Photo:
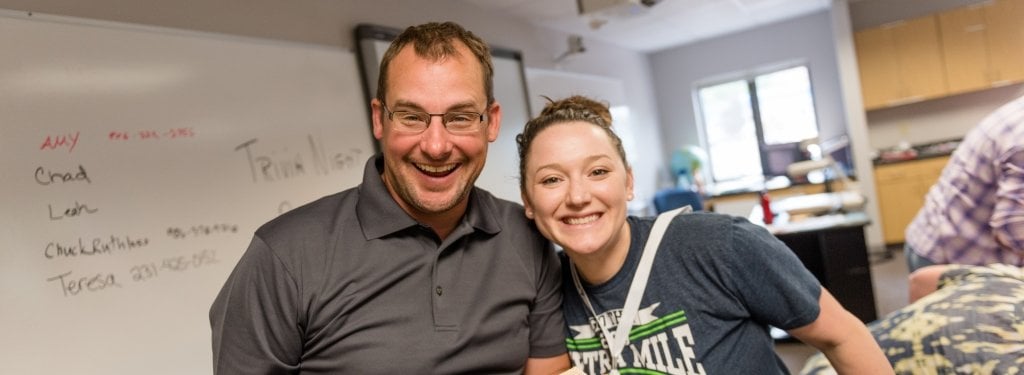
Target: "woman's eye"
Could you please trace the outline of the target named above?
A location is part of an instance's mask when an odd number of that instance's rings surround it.
[[[549,177],[541,180],[540,181],[541,184],[544,185],[550,185],[558,182],[560,180],[557,178],[553,177]]]
[[[592,170],[591,174],[597,176],[605,175],[609,173],[609,171],[605,169],[597,169],[593,171]]]

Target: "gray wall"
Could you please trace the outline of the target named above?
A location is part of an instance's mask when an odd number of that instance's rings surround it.
[[[809,67],[821,138],[828,139],[840,134],[848,134],[852,145],[860,189],[867,197],[867,210],[870,217],[878,218],[877,201],[874,196],[874,182],[871,173],[870,148],[866,143],[868,138],[862,111],[847,112],[846,108],[861,108],[859,84],[856,80],[856,61],[853,55],[848,13],[845,1],[837,0],[835,6],[840,8],[828,10],[747,31],[661,51],[650,55],[652,75],[657,78],[654,85],[660,115],[663,120],[663,148],[671,149],[683,144],[699,145],[701,131],[697,122],[692,94],[696,85],[712,77],[726,77],[747,73],[751,69],[794,61],[804,61]],[[866,232],[868,244],[873,248],[881,248],[883,244],[879,225],[869,225]],[[845,58],[841,65],[838,59],[841,55]],[[841,84],[840,77],[845,78],[846,84]],[[841,73],[840,65],[846,67]]]
[[[812,86],[822,140],[847,132],[839,84],[836,56],[829,12],[824,11],[802,17],[748,31],[657,52],[650,55],[653,76],[658,77],[655,86],[657,105],[664,123],[663,130],[664,138],[662,146],[668,150],[684,144],[700,145],[700,132],[696,117],[692,94],[697,84],[711,77],[726,77],[747,73],[750,69],[794,61],[805,62],[809,67]]]
[[[536,27],[508,16],[480,9],[470,4],[451,0],[433,0],[428,6],[418,0],[310,0],[292,1],[270,0],[40,0],[0,0],[0,9],[32,11],[42,13],[185,29],[335,46],[352,50],[355,44],[352,31],[357,23],[370,23],[401,28],[408,25],[437,20],[452,20],[460,23],[494,45],[523,51],[525,65],[532,68],[555,69],[618,79],[623,82],[637,145],[659,145],[660,134],[658,116],[653,98],[652,80],[646,55],[594,40],[586,40],[587,52],[558,65],[552,60],[566,49],[568,34]],[[638,199],[651,199],[665,158],[659,150],[636,156],[638,161],[634,166]],[[518,131],[522,124],[503,124],[503,131]]]

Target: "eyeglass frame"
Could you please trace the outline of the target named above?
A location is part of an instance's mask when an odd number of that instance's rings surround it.
[[[394,121],[394,114],[406,114],[427,115],[427,120],[419,122],[423,125],[422,129],[417,130],[408,128],[408,125],[401,120],[396,121],[406,128],[398,130],[408,134],[418,134],[422,133],[428,129],[433,117],[437,116],[441,118],[442,124],[449,133],[456,134],[471,134],[480,130],[480,128],[467,128],[465,131],[459,130],[454,131],[447,126],[451,119],[446,119],[446,116],[461,115],[469,115],[478,117],[474,126],[484,122],[485,117],[487,117],[486,113],[466,111],[455,111],[436,114],[423,111],[391,111],[381,99],[380,103],[389,121]]]

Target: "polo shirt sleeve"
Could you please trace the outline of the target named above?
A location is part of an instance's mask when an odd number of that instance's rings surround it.
[[[252,241],[216,298],[210,310],[212,334],[214,374],[275,374],[298,373],[302,344],[296,310],[298,290],[292,274],[264,241],[257,236]]]
[[[996,240],[1003,246],[1020,254],[1024,253],[1024,148],[1016,148],[998,162],[1001,166],[996,195],[996,201],[990,221]]]
[[[545,241],[545,245],[539,248],[544,248],[539,269],[537,298],[529,315],[530,333],[530,358],[546,358],[566,353],[564,330],[564,317],[561,309],[562,301],[560,260],[552,246]]]

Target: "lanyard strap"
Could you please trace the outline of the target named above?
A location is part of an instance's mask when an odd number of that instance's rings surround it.
[[[632,281],[614,336],[609,335],[607,328],[602,324],[586,294],[579,277],[575,266],[570,259],[570,269],[574,284],[584,303],[598,325],[607,341],[610,350],[612,369],[616,368],[622,351],[629,340],[629,333],[632,327],[650,274],[650,270],[659,245],[668,226],[676,215],[693,211],[689,205],[659,214],[651,230],[649,238],[644,247],[638,267]]]

